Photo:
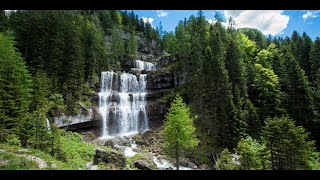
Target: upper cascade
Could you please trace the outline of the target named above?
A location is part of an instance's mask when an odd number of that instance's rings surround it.
[[[154,70],[156,69],[156,65],[153,63],[148,62],[139,60],[135,60],[135,68],[139,69],[140,70],[148,70],[146,71]]]

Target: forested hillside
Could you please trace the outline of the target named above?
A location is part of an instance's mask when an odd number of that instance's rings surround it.
[[[212,169],[239,169],[244,170],[267,169],[279,170],[288,169],[319,169],[320,127],[320,38],[313,40],[305,33],[293,32],[291,37],[281,38],[266,37],[259,30],[247,28],[234,29],[234,19],[229,19],[227,27],[223,26],[221,18],[217,14],[215,23],[209,23],[201,11],[196,15],[180,21],[173,32],[163,32],[161,27],[153,28],[149,22],[145,22],[132,12],[111,10],[64,11],[42,10],[19,10],[8,13],[0,10],[0,141],[4,147],[17,146],[39,150],[62,162],[71,162],[61,167],[75,169],[84,168],[84,163],[92,159],[94,152],[93,146],[82,141],[80,135],[62,130],[53,124],[49,130],[47,126],[47,119],[62,114],[77,114],[81,106],[90,107],[93,102],[88,98],[95,92],[91,84],[99,84],[101,71],[119,71],[126,60],[135,60],[139,52],[137,36],[145,38],[145,46],[151,46],[155,44],[161,53],[161,58],[168,59],[163,63],[159,63],[162,70],[178,75],[177,82],[161,99],[166,103],[173,102],[176,94],[180,94],[178,105],[171,103],[175,112],[167,112],[164,128],[191,129],[199,140],[192,140],[192,150],[182,148],[181,155],[207,165]],[[174,123],[182,111],[180,122],[187,124],[182,128]],[[131,35],[126,42],[122,37],[124,31]],[[106,44],[106,36],[112,36],[111,44]],[[190,142],[182,136],[180,146],[187,147],[182,141]],[[163,136],[168,140],[172,134],[168,133]],[[177,147],[167,142],[166,147]],[[73,146],[78,146],[78,150],[71,150]],[[188,117],[185,122],[182,117],[190,116],[192,120]],[[1,155],[0,162],[7,156]],[[192,122],[194,118],[195,129]],[[167,129],[163,132],[171,132]]]

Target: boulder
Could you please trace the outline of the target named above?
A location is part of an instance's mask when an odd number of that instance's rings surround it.
[[[139,75],[141,72],[142,71],[136,68],[131,68],[129,72],[135,75]]]
[[[112,149],[114,147],[115,143],[111,140],[107,140],[104,145],[107,146],[111,147]]]
[[[155,168],[155,164],[150,164],[148,161],[140,159],[139,160],[135,160],[134,163],[135,167],[141,170],[154,170]]]
[[[200,164],[199,169],[204,170],[210,170],[210,167],[208,165],[204,164],[202,165],[201,166]]]
[[[145,141],[141,140],[137,140],[136,139],[135,144],[140,145],[147,145],[149,144]]]
[[[187,168],[197,169],[197,165],[189,161],[185,160],[180,160],[179,164],[181,165],[179,166],[189,167]]]
[[[113,149],[107,150],[99,148],[97,148],[96,151],[96,153],[94,157],[94,164],[99,164],[100,162],[107,163],[115,164],[119,166],[120,167],[124,167],[125,165],[125,156],[123,152],[120,152]]]

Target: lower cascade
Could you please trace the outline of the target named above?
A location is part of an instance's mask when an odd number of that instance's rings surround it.
[[[102,137],[107,137],[117,135],[122,136],[130,134],[134,134],[148,129],[148,119],[146,109],[146,95],[147,75],[145,74],[134,75],[129,73],[108,71],[101,73],[101,86],[99,96],[99,108],[103,118],[102,133]]]

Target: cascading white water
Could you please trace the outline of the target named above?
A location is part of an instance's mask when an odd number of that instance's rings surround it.
[[[136,60],[135,63],[136,68],[140,70],[148,70],[146,71],[154,70],[155,68],[155,64],[152,63],[139,60]]]
[[[46,118],[46,122],[47,130],[50,131],[51,129],[50,121],[47,119]]]
[[[133,133],[137,133],[148,129],[148,119],[146,111],[146,96],[147,74],[140,74],[138,77],[135,75],[123,72],[124,73],[118,72],[108,71],[106,72],[102,72],[101,77],[101,86],[99,96],[99,108],[103,118],[102,137],[107,137],[117,135],[123,136],[124,135]],[[147,64],[142,67],[141,66],[138,68],[149,68],[150,71],[155,67]]]

